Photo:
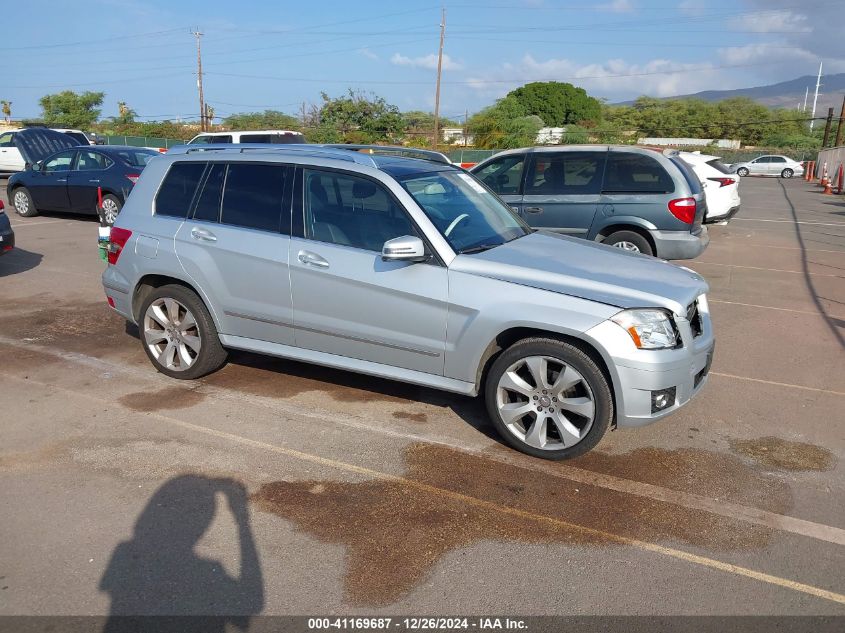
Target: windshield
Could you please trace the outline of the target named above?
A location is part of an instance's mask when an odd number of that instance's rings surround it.
[[[152,158],[160,155],[159,152],[152,150],[138,149],[140,150],[122,150],[116,153],[118,156],[129,165],[133,167],[140,167],[142,168],[147,165]]]
[[[402,185],[422,208],[453,249],[458,253],[485,250],[528,234],[532,231],[510,208],[469,174],[455,171],[442,171],[428,174],[416,174],[399,180]]]

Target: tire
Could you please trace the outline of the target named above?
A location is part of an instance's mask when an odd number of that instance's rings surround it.
[[[741,177],[745,177],[749,175],[749,171],[747,168],[743,167],[744,168],[739,168],[736,173]]]
[[[505,442],[517,450],[539,458],[554,460],[574,458],[592,449],[605,434],[613,418],[613,399],[608,380],[595,361],[574,345],[552,338],[530,338],[515,343],[496,359],[487,375],[484,392],[488,413],[494,426]],[[538,369],[542,373],[545,366],[546,385],[539,385],[534,377]],[[565,380],[569,387],[561,384]]]
[[[11,198],[12,205],[17,213],[22,217],[33,217],[38,215],[38,211],[35,205],[32,197],[29,191],[24,187],[18,187],[13,191]]]
[[[623,231],[617,231],[604,238],[603,243],[614,246],[633,252],[637,252],[649,255],[654,255],[653,249],[647,239],[640,234],[633,231],[621,230]]]
[[[788,179],[793,177],[794,173],[793,169],[787,168],[781,172],[781,177],[784,178]]]
[[[114,225],[113,224],[122,207],[122,203],[118,197],[111,194],[103,196],[102,210],[103,214],[102,218],[108,226]]]
[[[195,379],[213,372],[222,367],[228,354],[221,344],[213,319],[201,299],[191,290],[179,285],[166,285],[155,289],[145,298],[140,308],[139,330],[142,347],[155,368],[161,373],[176,379]]]

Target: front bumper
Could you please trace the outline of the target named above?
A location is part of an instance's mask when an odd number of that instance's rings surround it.
[[[702,226],[700,232],[696,235],[688,231],[669,231],[653,230],[649,231],[655,245],[655,257],[672,260],[685,259],[693,259],[702,253],[709,244],[710,238],[706,227]]]
[[[702,330],[700,335],[694,336],[689,322],[683,317],[674,316],[682,341],[682,347],[665,350],[640,350],[635,347],[628,334],[621,327],[610,321],[603,322],[586,333],[592,341],[604,354],[613,381],[616,411],[616,423],[619,427],[647,425],[671,414],[685,405],[703,388],[707,381],[715,345],[706,298],[703,294],[699,299],[699,308]],[[667,389],[675,386],[675,399],[671,405],[657,412],[652,412],[652,392]]]

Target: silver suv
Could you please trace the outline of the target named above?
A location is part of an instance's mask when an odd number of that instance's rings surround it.
[[[102,277],[109,305],[139,327],[143,348],[157,370],[173,378],[194,379],[222,367],[228,349],[248,350],[475,396],[483,393],[491,420],[506,442],[527,454],[552,459],[571,457],[592,449],[611,425],[638,426],[657,420],[685,405],[705,384],[714,346],[704,280],[692,271],[653,258],[549,232],[532,230],[484,185],[458,167],[412,159],[366,155],[339,149],[246,147],[241,144],[204,151],[182,147],[150,161],[112,229],[109,264]]]

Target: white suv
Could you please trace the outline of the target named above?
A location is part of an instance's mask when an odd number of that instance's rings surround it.
[[[726,222],[739,212],[741,201],[739,193],[739,177],[733,173],[721,162],[719,157],[694,152],[679,152],[680,158],[690,166],[701,181],[706,198],[707,208],[704,223]]]
[[[302,144],[307,142],[302,133],[288,130],[255,130],[253,131],[238,131],[207,133],[202,133],[196,136],[188,142],[189,145],[204,144],[232,144],[251,143],[274,144]]]

